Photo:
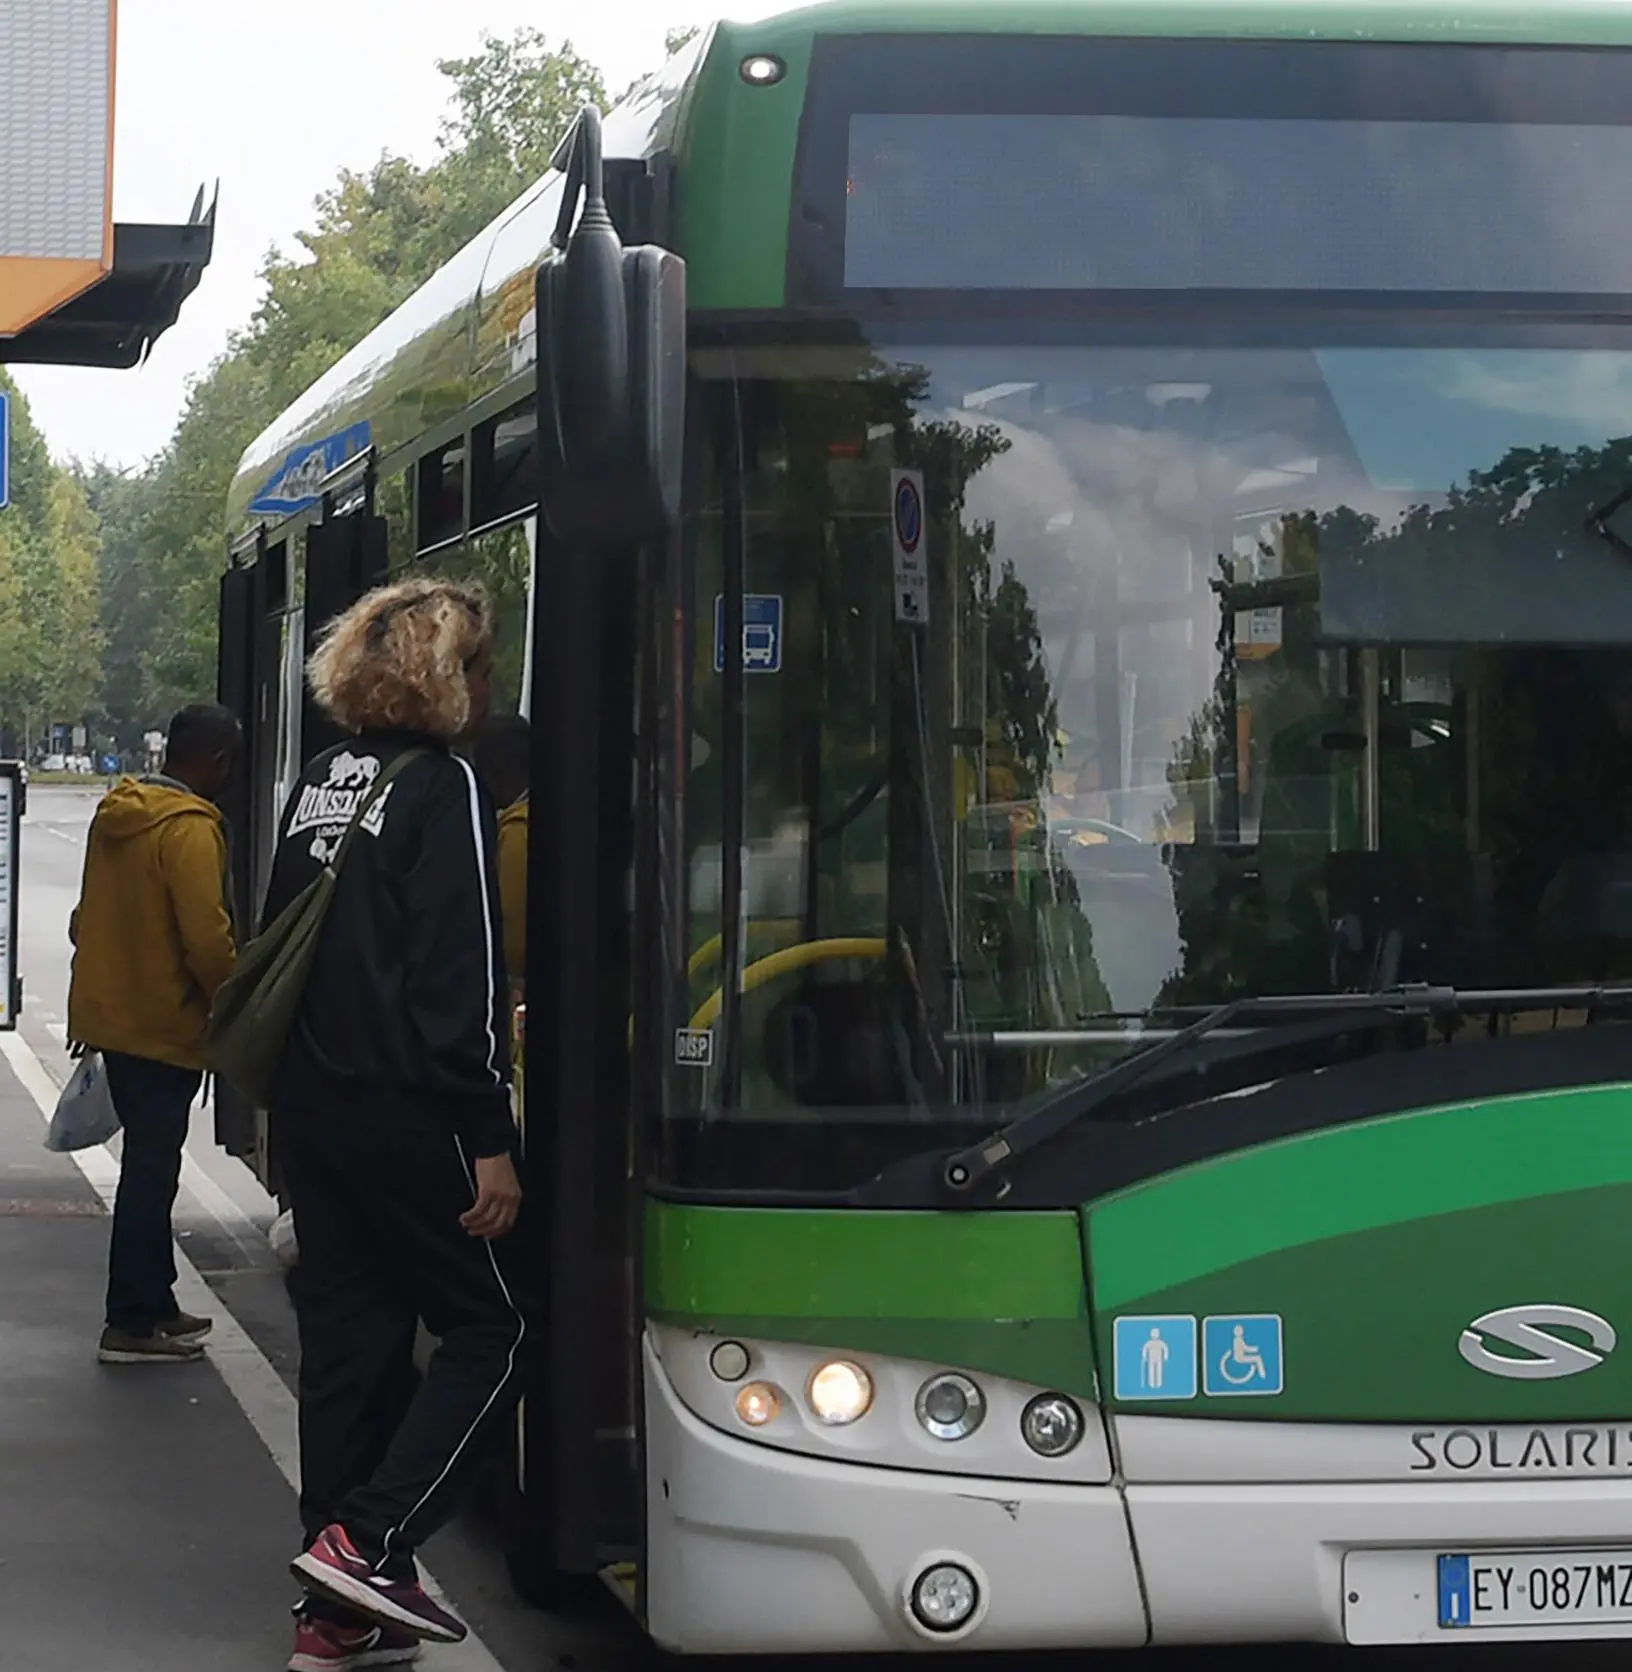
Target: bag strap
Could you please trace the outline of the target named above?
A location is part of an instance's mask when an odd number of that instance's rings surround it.
[[[342,838],[340,845],[328,867],[331,874],[337,877],[357,833],[366,818],[404,768],[414,760],[428,753],[425,748],[413,747],[400,753],[386,766],[353,816]]]

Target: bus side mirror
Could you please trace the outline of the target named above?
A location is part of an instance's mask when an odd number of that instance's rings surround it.
[[[586,108],[565,147],[567,182],[556,254],[539,269],[537,284],[539,433],[542,473],[541,512],[558,542],[602,546],[664,540],[678,522],[684,431],[686,320],[685,265],[675,254],[652,246],[624,247],[608,216],[602,194],[599,114]],[[567,228],[581,188],[584,208],[575,227]]]

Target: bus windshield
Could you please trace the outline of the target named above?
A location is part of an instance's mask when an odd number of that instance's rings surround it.
[[[1101,346],[1085,340],[874,342],[865,350],[714,348],[695,357],[714,445],[702,502],[691,520],[682,904],[675,925],[676,1038],[669,1123],[704,1135],[674,1148],[673,1171],[702,1184],[852,1183],[945,1130],[966,1141],[1036,1096],[1100,1071],[1189,1008],[1254,994],[1348,992],[1422,981],[1470,989],[1619,980],[1632,968],[1632,335],[1607,328],[1563,342],[1540,326],[1479,345],[1324,342],[1275,347]],[[742,628],[741,671],[728,675],[727,622]]]

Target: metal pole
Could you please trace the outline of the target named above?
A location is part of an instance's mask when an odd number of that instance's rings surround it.
[[[1379,851],[1381,830],[1381,728],[1380,724],[1381,680],[1380,652],[1375,648],[1365,648],[1360,653],[1362,719],[1365,741],[1365,747],[1362,765],[1363,783],[1362,809],[1364,849],[1371,852]]]

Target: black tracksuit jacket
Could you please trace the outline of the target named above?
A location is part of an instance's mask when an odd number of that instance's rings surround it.
[[[417,742],[429,752],[406,765],[368,815],[341,868],[304,1002],[273,1092],[274,1136],[294,1215],[301,1262],[290,1278],[300,1327],[301,1515],[308,1541],[337,1520],[365,1555],[393,1578],[413,1578],[412,1551],[453,1513],[479,1465],[486,1437],[498,1431],[520,1397],[526,1306],[511,1245],[471,1238],[459,1221],[478,1196],[474,1159],[510,1152],[516,1140],[509,1099],[509,1021],[496,870],[497,816],[469,765],[445,749],[411,737],[366,734],[313,760],[282,814],[265,918],[269,922],[335,853],[349,821],[390,761]],[[413,1346],[420,1319],[442,1343],[416,1391]]]
[[[471,767],[445,747],[407,734],[366,733],[316,757],[306,768],[279,820],[277,850],[261,923],[269,925],[338,849],[346,825],[387,763],[407,747],[427,749],[388,787],[346,855],[302,1007],[271,1097],[274,1109],[352,1111],[372,1125],[392,1122],[454,1134],[473,1158],[507,1153],[516,1141],[510,1102],[510,1024],[497,871],[497,822],[490,799]]]

